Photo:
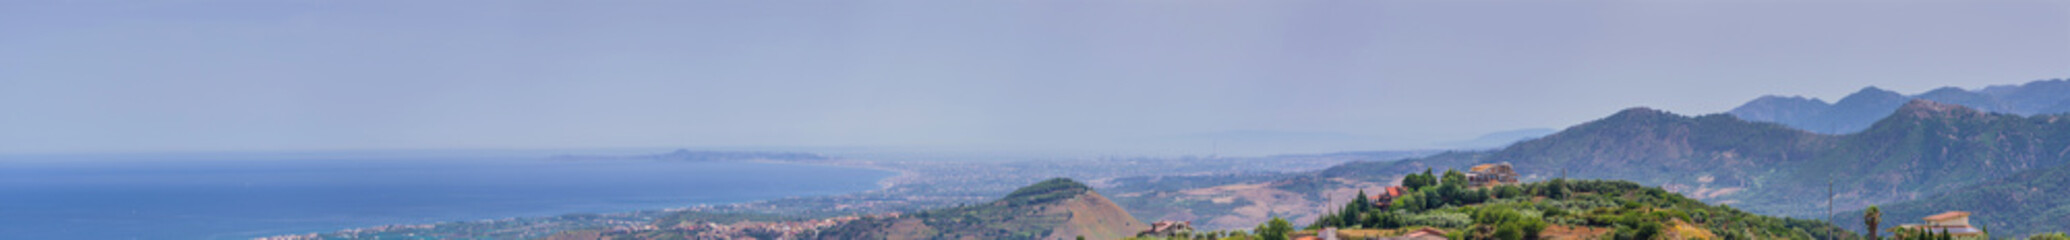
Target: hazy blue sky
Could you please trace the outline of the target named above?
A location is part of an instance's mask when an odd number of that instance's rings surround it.
[[[1626,107],[1647,106],[1688,114],[1721,112],[1763,94],[1804,95],[1832,100],[1868,85],[1914,94],[1940,86],[1978,87],[2070,76],[2070,2],[2054,1],[836,1],[651,1],[596,3],[589,1],[24,1],[0,1],[0,153],[136,151],[222,151],[344,149],[661,147],[686,146],[986,146],[1010,149],[1067,149],[1118,152],[1195,153],[1218,151],[1188,138],[1239,136],[1333,139],[1334,143],[1252,149],[1257,152],[1419,148],[1503,130],[1562,127],[1602,117]]]

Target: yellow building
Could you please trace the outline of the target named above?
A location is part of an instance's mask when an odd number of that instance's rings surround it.
[[[1466,174],[1468,181],[1472,187],[1478,187],[1491,186],[1503,184],[1513,184],[1518,182],[1519,175],[1508,162],[1493,164],[1483,164],[1471,167]]]

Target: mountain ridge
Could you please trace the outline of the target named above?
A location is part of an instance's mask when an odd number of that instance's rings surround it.
[[[1862,131],[1913,98],[1964,106],[1986,112],[2005,113],[2027,116],[2070,112],[2070,78],[2035,81],[2017,85],[1996,85],[1973,91],[1954,87],[1943,87],[1910,96],[1872,86],[1866,87],[1844,97],[1836,102],[1828,103],[1820,99],[1795,96],[1765,95],[1745,103],[1727,112],[1740,118],[1752,121],[1780,123],[1795,128],[1826,134],[1842,134]]]
[[[1868,190],[1852,193],[1856,201],[1885,202],[1915,198],[1922,193],[1946,190],[1987,176],[2064,163],[2064,152],[2042,149],[2070,149],[2062,143],[2047,140],[2070,137],[2058,116],[2027,117],[1983,112],[1958,105],[1922,100],[1911,100],[1863,132],[1843,135],[1816,134],[1769,123],[1748,122],[1720,114],[1685,117],[1655,114],[1628,116],[1629,110],[1605,119],[1574,127],[1581,132],[1565,132],[1546,137],[1554,140],[1520,143],[1490,156],[1491,160],[1519,162],[1518,169],[1568,169],[1572,175],[1627,179],[1658,185],[1703,199],[1746,203],[1748,209],[1773,213],[1802,212],[1804,207],[1777,207],[1789,201],[1759,201],[1824,192],[1803,188],[1762,188],[1779,183],[1801,183],[1835,181],[1839,188],[1852,186]],[[1635,166],[1640,173],[1634,174],[1588,170]],[[1557,162],[1523,161],[1550,157],[1559,160],[1594,162],[1561,165]],[[1847,173],[1874,179],[1830,179],[1833,173]],[[1596,152],[1560,153],[1562,149],[1588,149]],[[1664,173],[1688,173],[1698,177],[1678,176]]]

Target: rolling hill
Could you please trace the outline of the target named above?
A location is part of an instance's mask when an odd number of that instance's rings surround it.
[[[1085,185],[1069,179],[1057,178],[1037,183],[1017,190],[1003,198],[989,203],[926,211],[887,218],[867,218],[846,223],[825,230],[818,236],[822,239],[1072,239],[1081,236],[1091,239],[1117,239],[1129,236],[1146,227],[1122,208]]]

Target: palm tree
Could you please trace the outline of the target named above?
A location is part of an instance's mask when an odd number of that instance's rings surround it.
[[[1877,206],[1872,205],[1865,210],[1864,221],[1868,228],[1867,228],[1870,239],[1880,239],[1877,233],[1878,226],[1880,223],[1880,219],[1881,215],[1880,210]]]

